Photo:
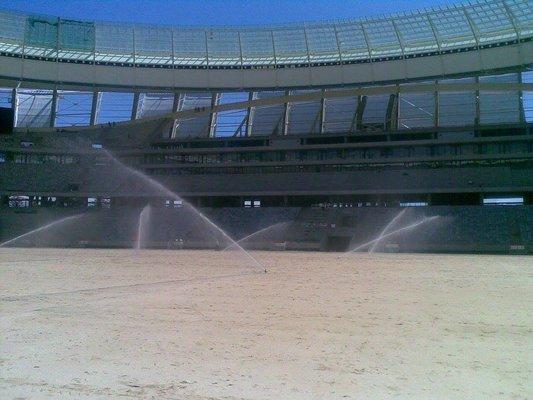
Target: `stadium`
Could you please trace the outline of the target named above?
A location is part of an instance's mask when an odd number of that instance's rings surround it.
[[[1,348],[0,357],[11,368],[0,376],[0,391],[14,398],[38,393],[67,398],[219,398],[451,398],[526,398],[528,363],[521,356],[507,362],[502,353],[518,355],[527,339],[527,280],[522,273],[532,265],[533,237],[533,5],[531,0],[481,0],[374,17],[255,26],[172,26],[83,20],[0,9],[0,264],[6,276],[1,299],[12,318],[31,309],[68,309],[68,315],[37,315],[37,327],[19,319],[30,332],[54,321],[47,334],[78,343],[54,356],[55,345],[30,335],[22,345],[7,321],[4,332],[11,349]],[[87,343],[76,324],[97,337],[101,329],[86,322],[87,315],[98,315],[106,328],[129,316],[114,332],[123,336],[129,322],[139,330],[125,342]],[[432,365],[435,344],[442,336],[454,355],[472,345],[484,377],[455,355]],[[162,382],[174,372],[171,359],[141,341],[157,326],[154,337],[189,369],[177,383]],[[461,318],[478,314],[478,325],[459,339],[453,334],[458,322],[449,302],[455,295],[463,304]],[[163,298],[175,301],[185,325],[178,342],[164,334],[171,306]],[[391,356],[396,346],[407,364],[415,364],[413,339],[427,352],[419,369],[404,377],[402,361]],[[366,368],[338,354],[355,350],[351,337],[380,335],[358,353]],[[118,345],[144,359],[135,365],[106,359]],[[434,336],[406,332],[401,325],[431,325],[431,316],[440,315],[445,322],[436,322]],[[266,350],[247,338],[256,333],[255,327],[281,348]],[[125,383],[117,386],[100,373],[114,362]],[[490,285],[499,320],[480,302]],[[486,331],[499,334],[497,351],[477,337]],[[99,354],[90,359],[76,359],[76,345]],[[39,371],[12,358],[40,358]],[[439,280],[437,264],[445,277],[438,295],[429,280]],[[436,389],[426,381],[432,368],[443,387]],[[354,317],[367,327],[356,333],[347,321]],[[29,352],[28,346],[46,347],[46,357]],[[85,362],[98,373],[80,379]],[[332,351],[326,336],[310,339],[313,328],[332,339]],[[471,264],[479,281],[463,276]],[[122,307],[123,314],[113,321],[108,312]],[[246,360],[248,348],[264,363]],[[61,375],[50,377],[42,368],[57,368]],[[411,307],[420,301],[425,315],[416,314]],[[347,272],[355,266],[365,284]],[[146,310],[161,308],[162,321]],[[147,376],[136,370],[154,362]],[[381,363],[374,359],[383,345],[385,355]],[[206,330],[223,338],[216,344]],[[303,320],[314,312],[324,318]],[[317,347],[311,355],[301,345]],[[234,316],[243,313],[249,326]],[[232,284],[233,298],[223,289]]]

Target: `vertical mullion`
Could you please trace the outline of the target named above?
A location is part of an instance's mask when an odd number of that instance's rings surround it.
[[[209,67],[209,58],[208,41],[207,30],[204,30],[205,43],[206,59],[206,63],[208,69]]]
[[[208,137],[212,138],[216,136],[216,131],[217,113],[213,112],[213,108],[218,104],[220,94],[218,93],[214,93],[212,94],[211,105],[211,110],[208,128]]]
[[[288,135],[289,131],[289,126],[290,120],[289,115],[290,117],[290,102],[286,100],[283,118],[282,135]],[[285,96],[290,96],[291,92],[292,91],[285,91]]]
[[[277,60],[276,49],[273,30],[270,30],[272,42],[273,55],[274,59],[274,65],[276,69],[277,67]]]
[[[405,59],[405,55],[404,44],[401,35],[394,20],[395,19],[391,19],[391,22],[393,26],[394,31],[399,43],[402,55]]]
[[[176,113],[177,112],[181,109],[181,105],[183,100],[183,96],[182,93],[175,93],[174,95],[174,99],[172,109],[172,113]],[[174,118],[173,121],[172,128],[170,134],[170,138],[173,139],[175,138],[178,124],[178,119]]]
[[[134,92],[133,102],[132,106],[131,115],[131,120],[136,120],[139,114],[139,103],[140,93],[138,92]]]
[[[324,96],[320,99],[321,103],[321,107],[319,113],[320,113],[319,126],[319,134],[323,134],[324,133],[325,113],[325,104],[326,100]],[[322,89],[322,92],[325,93],[325,89]]]
[[[480,123],[480,93],[479,89],[475,89],[475,109],[476,115],[474,123],[476,127],[479,127]],[[479,83],[479,76],[475,76],[475,81],[478,86]]]
[[[246,137],[251,136],[252,129],[253,123],[253,117],[254,111],[253,107],[248,106],[247,108],[246,123],[246,130],[245,135]],[[249,92],[248,101],[252,101],[254,97],[254,92]]]
[[[434,128],[438,130],[439,124],[439,100],[438,81],[435,81],[435,87],[437,88],[434,93],[435,98],[434,99]]]
[[[243,58],[242,47],[241,40],[240,31],[237,31],[239,47],[240,65],[242,70],[243,67]]]
[[[50,119],[49,124],[50,128],[55,126],[55,121],[57,112],[57,108],[58,100],[57,102],[58,93],[57,88],[55,88],[52,93],[51,109],[50,114]]]
[[[305,23],[303,28],[305,43],[306,44],[307,60],[308,65],[310,66],[310,56],[308,40],[307,33],[307,29]]]
[[[369,55],[369,59],[372,81],[373,83],[375,80],[374,76],[375,77],[373,64],[372,57],[372,51],[370,41],[367,33],[364,27],[364,25],[362,21],[361,21],[360,25],[363,33],[363,36],[367,46],[367,50]]]
[[[93,93],[91,109],[90,124],[90,125],[94,125],[97,123],[100,106],[100,103],[101,93],[97,91],[96,91],[94,92]]]
[[[18,103],[17,88],[14,88],[12,91],[12,107],[14,116],[13,125],[15,128],[17,125],[18,121]]]
[[[505,1],[502,1],[501,3],[505,11],[509,18],[514,31],[515,31],[517,41],[519,42],[520,40],[520,34],[516,24],[516,20],[514,15],[512,11],[508,6]]]
[[[524,94],[523,90],[518,92],[519,104],[519,120],[522,124],[526,123],[525,113],[524,104]],[[523,83],[523,73],[519,71],[518,75],[519,83]]]
[[[425,16],[429,24],[436,42],[438,51],[441,52],[441,43],[440,38],[438,34],[438,32],[431,18],[431,15],[429,14]]]

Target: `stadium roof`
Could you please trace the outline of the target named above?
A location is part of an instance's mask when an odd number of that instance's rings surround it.
[[[175,27],[73,20],[44,15],[26,14],[0,9],[0,54],[20,57],[71,62],[173,68],[252,68],[334,64],[339,63],[361,63],[469,50],[529,40],[533,35],[533,9],[531,0],[486,0],[370,19],[254,27]]]

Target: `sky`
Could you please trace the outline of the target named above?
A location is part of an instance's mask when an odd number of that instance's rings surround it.
[[[1,0],[0,7],[15,10],[48,14],[75,19],[80,19],[175,25],[257,25],[293,22],[356,18],[386,14],[454,3],[460,1],[446,0]]]

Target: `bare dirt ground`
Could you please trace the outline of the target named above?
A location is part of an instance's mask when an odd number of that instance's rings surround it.
[[[533,342],[531,313],[533,257],[460,255],[364,254],[343,255],[327,253],[259,252],[253,254],[270,268],[266,275],[250,268],[234,252],[20,249],[0,249],[0,399],[9,399],[327,399],[524,399],[532,397],[531,379]]]

